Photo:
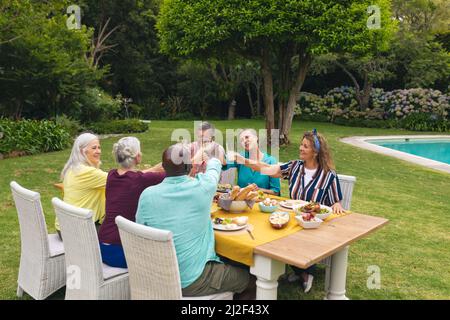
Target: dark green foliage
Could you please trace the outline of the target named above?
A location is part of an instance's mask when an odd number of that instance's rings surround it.
[[[122,102],[118,99],[114,98],[99,88],[88,88],[84,94],[78,97],[77,101],[74,102],[74,106],[72,110],[70,110],[69,114],[83,123],[96,122],[111,119],[120,116]]]
[[[93,123],[87,126],[89,130],[90,130],[96,134],[112,134],[131,133],[135,133],[144,132],[148,130],[148,124],[138,120],[139,119],[128,119],[124,120],[116,120],[101,122]]]
[[[110,65],[110,75],[102,81],[102,86],[105,90],[113,95],[121,93],[124,97],[131,97],[135,103],[141,106],[145,106],[148,100],[156,99],[162,101],[166,97],[172,94],[176,87],[176,69],[178,64],[159,52],[159,43],[157,38],[155,26],[161,0],[105,0],[99,1],[81,0],[76,2],[83,9],[83,24],[96,29],[96,35],[101,27],[110,18],[107,33],[114,28],[118,27],[106,41],[106,45],[115,46],[110,50],[105,52],[100,62],[101,66]]]
[[[432,114],[426,113],[413,113],[415,114],[410,114],[404,118],[399,121],[400,127],[408,130],[417,131],[433,131],[444,132],[450,130],[450,123],[441,117]]]
[[[0,15],[10,10],[11,19],[3,22],[0,18],[0,35],[3,31],[2,26],[6,31],[7,37],[14,40],[1,43],[0,36],[0,115],[17,118],[25,117],[32,118],[43,118],[69,112],[72,108],[73,103],[88,87],[92,87],[103,75],[102,71],[90,67],[85,55],[90,48],[90,39],[94,31],[85,27],[79,30],[69,30],[66,25],[67,17],[64,12],[70,2],[63,0],[54,1],[47,3],[27,0],[19,1],[5,0],[0,7]],[[18,14],[21,19],[14,19]]]
[[[66,129],[72,137],[76,137],[79,133],[83,131],[83,127],[79,122],[79,121],[72,119],[64,114],[60,116],[57,116],[55,119],[56,124]]]
[[[62,150],[70,145],[71,141],[69,132],[63,127],[53,121],[43,120],[44,121],[30,120],[13,121],[6,119],[0,119],[0,132],[2,132],[2,138],[0,138],[0,153],[7,156],[11,153],[16,152],[19,154],[34,154],[38,153]]]
[[[338,117],[333,120],[334,125],[335,124],[353,127],[380,128],[386,128],[384,129],[393,128],[401,128],[396,120],[392,119],[386,120],[381,120],[361,119],[359,118],[347,119],[340,117]]]

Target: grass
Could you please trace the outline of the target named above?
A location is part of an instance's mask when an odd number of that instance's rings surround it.
[[[291,137],[294,143],[280,149],[280,161],[298,158],[298,142],[303,132],[314,127],[326,136],[332,148],[338,173],[356,176],[357,180],[353,194],[352,211],[388,218],[391,222],[379,231],[357,242],[350,247],[347,281],[347,296],[352,299],[450,299],[450,220],[447,216],[450,206],[450,175],[341,143],[338,138],[356,135],[389,135],[413,133],[397,130],[355,128],[339,126],[324,123],[294,122]],[[68,157],[70,150],[57,152],[0,161],[0,235],[0,299],[16,299],[15,295],[20,251],[20,238],[17,216],[8,183],[13,180],[27,188],[40,192],[49,231],[53,232],[54,214],[50,199],[61,194],[53,187],[53,183],[58,181],[59,173]],[[141,140],[144,156],[144,163],[154,164],[160,161],[162,151],[170,144],[172,129],[187,128],[193,133],[193,123],[185,121],[153,121],[148,132],[135,135]],[[324,295],[323,285],[324,273],[320,267],[313,288],[306,296],[298,285],[281,282],[279,288],[279,299],[322,299]],[[264,122],[255,120],[214,121],[218,129],[235,128],[264,128]],[[108,170],[114,167],[111,153],[112,145],[118,138],[102,139],[102,169]],[[381,271],[381,289],[368,289],[366,284],[370,275],[367,270],[370,265],[378,265]],[[282,182],[282,195],[287,196],[287,184]],[[62,298],[64,293],[59,292],[53,298]]]

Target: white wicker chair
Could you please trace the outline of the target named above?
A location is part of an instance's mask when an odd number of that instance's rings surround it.
[[[338,178],[340,183],[341,190],[343,198],[342,203],[342,207],[346,210],[350,210],[352,196],[354,185],[356,181],[356,177],[352,176],[338,174]],[[326,265],[325,276],[325,291],[328,292],[330,283],[331,257],[330,255],[319,263]]]
[[[130,285],[131,291],[131,299],[146,300],[176,300],[183,299],[177,258],[172,236],[172,232],[153,228],[135,223],[119,216],[116,219],[129,270]],[[233,296],[231,292],[222,293],[200,297],[186,297],[186,299],[195,300],[231,300]]]
[[[237,168],[230,168],[221,172],[220,181],[219,183],[222,184],[229,184],[234,185],[236,180],[236,178]]]
[[[13,180],[10,185],[18,216],[20,228],[21,242],[21,251],[20,264],[18,276],[17,296],[22,297],[24,291],[37,300],[41,300],[46,298],[64,286],[66,282],[66,273],[65,264],[64,247],[62,242],[57,234],[48,234],[44,215],[40,199],[40,194],[24,188]]]
[[[66,300],[128,300],[130,296],[129,282],[127,269],[119,268],[114,268],[102,263],[98,237],[94,223],[92,219],[92,211],[76,207],[68,204],[57,198],[53,198],[52,202],[60,224],[61,232],[66,252],[66,263],[68,272],[66,290]]]

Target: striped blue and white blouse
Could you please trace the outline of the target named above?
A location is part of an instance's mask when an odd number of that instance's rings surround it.
[[[325,205],[330,206],[342,200],[342,194],[338,178],[336,172],[332,170],[328,171],[327,173],[319,167],[315,173],[311,181],[305,186],[305,173],[304,162],[301,160],[292,160],[280,166],[282,178],[289,180],[289,190],[290,198],[295,200],[314,201]]]

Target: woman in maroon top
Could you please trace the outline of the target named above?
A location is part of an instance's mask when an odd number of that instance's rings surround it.
[[[106,213],[104,221],[101,226],[99,232],[99,237],[101,253],[103,262],[108,265],[114,267],[126,268],[127,266],[123,249],[121,244],[119,232],[115,220],[116,216],[120,215],[131,221],[135,221],[136,212],[140,195],[147,187],[158,184],[166,177],[161,165],[142,171],[135,170],[135,167],[141,162],[142,156],[140,149],[140,143],[138,139],[134,137],[126,137],[119,140],[113,147],[113,155],[120,168],[111,170],[108,174],[106,185]]]

